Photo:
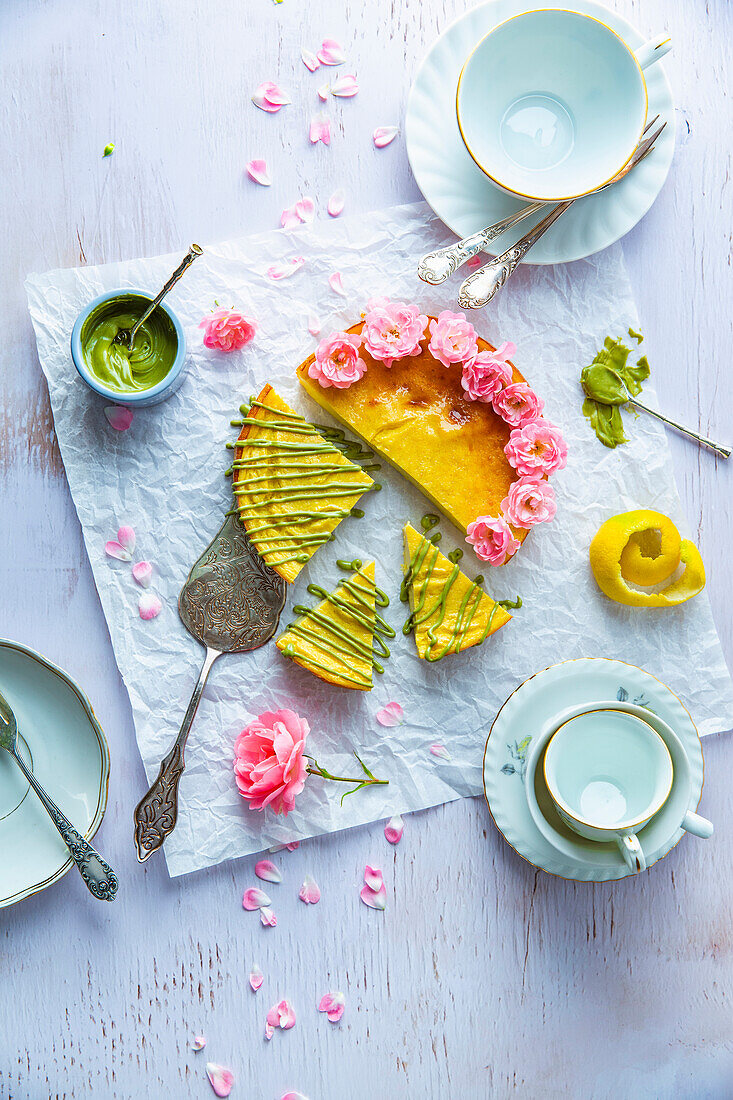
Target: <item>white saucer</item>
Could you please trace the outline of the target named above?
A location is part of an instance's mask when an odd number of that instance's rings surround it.
[[[551,845],[532,819],[524,788],[524,763],[531,739],[555,714],[577,705],[628,697],[629,701],[649,708],[651,722],[656,714],[675,731],[689,758],[691,773],[690,807],[694,808],[699,801],[703,782],[703,757],[698,733],[689,713],[672,691],[649,673],[622,662],[599,658],[586,658],[551,666],[522,683],[503,705],[492,726],[484,753],[484,792],[493,819],[509,844],[528,862],[554,875],[584,881],[605,881],[623,878],[631,874],[614,845],[595,845],[565,829],[560,847]],[[644,831],[644,847],[649,867],[667,854],[685,834],[681,828],[670,834],[668,824],[653,819]]]
[[[109,754],[105,737],[84,694],[67,675],[36,653],[15,642],[0,639],[0,689],[17,717],[21,753],[43,786],[82,835],[91,840],[98,828],[106,807],[109,770]],[[36,795],[29,788],[9,754],[0,751],[0,909],[55,883],[73,866],[69,852]]]
[[[528,8],[527,0],[490,0],[459,17],[432,46],[417,74],[408,100],[405,127],[407,153],[415,179],[429,205],[454,233],[463,238],[518,210],[525,202],[501,192],[475,164],[462,141],[457,121],[455,99],[459,74],[471,50],[493,27]],[[675,117],[671,88],[659,62],[645,72],[649,96],[648,117],[668,122],[652,153],[622,181],[598,194],[578,200],[531,250],[527,262],[543,265],[580,259],[610,245],[632,229],[652,205],[667,177],[674,151]],[[634,26],[595,0],[574,0],[573,10],[596,17],[620,35],[634,49],[645,40]],[[497,254],[521,238],[531,223],[530,219],[498,239],[493,248]],[[564,0],[547,0],[543,8],[567,8]]]

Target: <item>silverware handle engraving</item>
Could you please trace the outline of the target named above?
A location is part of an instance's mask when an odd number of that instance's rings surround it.
[[[161,847],[165,839],[174,828],[177,820],[178,806],[178,785],[185,766],[184,752],[188,736],[212,665],[221,652],[207,647],[206,656],[177,737],[172,747],[161,763],[159,773],[149,789],[138,804],[134,812],[135,838],[138,860],[142,863]]]
[[[707,447],[725,459],[729,458],[732,452],[730,447],[716,442],[676,422],[634,398],[630,397],[628,403],[660,420],[667,425],[688,436],[699,443]]]
[[[116,895],[118,887],[118,878],[112,869],[93,847],[76,829],[46,792],[17,752],[13,752],[13,756],[51,818],[63,840],[87,887],[94,897],[100,900],[112,901]]]
[[[528,252],[560,216],[567,210],[574,200],[569,200],[557,205],[513,246],[465,279],[459,290],[458,301],[462,309],[474,309],[484,307],[505,283]]]
[[[423,257],[418,263],[417,274],[424,281],[433,285],[438,285],[443,282],[465,262],[484,249],[497,238],[527,217],[543,208],[544,203],[534,202],[516,212],[480,231],[445,247],[436,250]]]
[[[130,331],[127,345],[132,348],[135,336],[139,328],[155,309],[167,294],[191,265],[203,252],[200,246],[194,243],[190,247],[188,253],[168,279],[160,291],[152,301],[149,306]]]

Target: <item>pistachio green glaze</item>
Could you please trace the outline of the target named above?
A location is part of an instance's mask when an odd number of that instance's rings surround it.
[[[91,312],[82,325],[80,339],[83,359],[87,368],[96,381],[120,395],[135,393],[149,389],[163,381],[173,366],[178,350],[178,340],[174,325],[164,310],[158,307],[137,331],[132,351],[124,344],[113,343],[120,329],[131,329],[150,304],[150,300],[140,295],[122,294],[102,303]]]
[[[643,381],[649,376],[650,370],[646,357],[641,357],[635,365],[629,363],[630,349],[623,344],[621,340],[607,337],[592,363],[582,369],[581,376],[581,385],[585,394],[582,412],[589,420],[599,440],[607,447],[613,448],[628,441],[624,433],[624,426],[619,407],[628,402],[630,396],[637,396],[641,390]],[[639,342],[644,338],[629,328],[629,334]]]

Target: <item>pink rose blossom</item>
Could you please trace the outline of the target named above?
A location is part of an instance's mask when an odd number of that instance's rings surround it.
[[[479,352],[470,360],[463,365],[461,384],[469,399],[490,403],[502,388],[511,384],[513,375],[511,367],[502,358],[498,358],[496,354],[491,352]]]
[[[549,475],[565,467],[567,459],[567,447],[559,429],[544,419],[540,418],[513,430],[504,450],[510,465],[523,477]]]
[[[522,477],[512,484],[507,495],[501,503],[501,509],[508,523],[516,527],[529,528],[538,523],[551,521],[556,513],[556,504],[554,491],[547,481],[539,480],[535,477]]]
[[[463,363],[477,355],[477,336],[473,325],[468,321],[463,313],[453,313],[449,311],[442,311],[436,320],[431,321],[429,327],[430,335],[429,350],[444,366],[448,367],[455,363]]]
[[[262,810],[269,805],[275,813],[287,815],[293,808],[295,798],[304,788],[306,777],[306,765],[304,757],[305,742],[310,728],[308,722],[289,709],[267,712],[260,715],[242,731],[235,743],[235,757],[234,768],[237,785],[243,798],[248,801],[251,809]]]
[[[203,342],[206,347],[226,352],[239,349],[251,342],[255,335],[257,326],[256,322],[237,311],[219,308],[201,321],[199,327],[205,329]]]
[[[374,359],[383,361],[386,367],[391,367],[394,362],[405,357],[418,355],[421,351],[420,343],[428,323],[427,317],[420,314],[418,306],[405,304],[400,302],[391,302],[385,298],[369,300],[362,333],[365,349]]]
[[[543,400],[525,383],[512,383],[501,390],[493,397],[493,409],[509,424],[516,427],[520,427],[532,420],[538,419],[544,406]]]
[[[308,370],[309,376],[317,380],[324,389],[331,386],[341,389],[347,388],[362,377],[367,368],[365,363],[358,353],[360,341],[358,336],[343,332],[334,332],[320,342],[315,353],[315,358]]]
[[[495,566],[501,566],[520,549],[521,543],[514,536],[506,520],[501,516],[495,517],[483,516],[468,525],[466,540],[469,544],[473,545],[477,556]]]

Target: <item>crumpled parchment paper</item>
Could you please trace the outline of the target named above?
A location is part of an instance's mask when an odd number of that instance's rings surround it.
[[[516,364],[545,401],[545,416],[562,427],[570,450],[567,468],[552,478],[559,502],[556,521],[535,528],[514,560],[502,569],[481,566],[456,530],[443,520],[443,550],[464,544],[467,573],[486,573],[488,590],[497,598],[523,597],[524,605],[510,623],[482,646],[432,665],[418,660],[412,637],[400,633],[406,610],[399,600],[403,522],[418,523],[430,504],[386,463],[378,476],[385,488],[364,498],[365,519],[347,518],[290,588],[282,626],[292,620],[291,605],[310,601],[305,588],[312,580],[331,588],[342,578],[336,558],[376,559],[377,582],[391,597],[386,616],[397,631],[390,658],[370,694],[331,687],[282,657],[272,642],[254,653],[221,657],[213,669],[189,739],[178,825],[163,849],[173,876],[290,840],[334,831],[481,792],[483,745],[497,709],[523,679],[552,663],[582,656],[609,656],[643,667],[669,684],[685,703],[703,735],[733,726],[733,690],[705,593],[679,608],[643,611],[616,606],[600,594],[590,573],[587,546],[600,523],[612,513],[645,506],[668,513],[686,534],[663,427],[648,416],[628,417],[630,443],[611,452],[598,443],[582,413],[578,375],[609,333],[624,337],[639,324],[619,245],[586,260],[557,267],[522,267],[489,307],[471,317],[480,333],[496,345],[507,338],[517,343]],[[69,335],[78,312],[100,292],[130,285],[156,292],[181,257],[166,256],[30,276],[26,284],[42,367],[48,381],[58,439],[118,664],[129,692],[140,751],[150,781],[175,736],[203,660],[203,651],[178,620],[176,600],[189,569],[218,529],[231,500],[226,443],[237,436],[230,424],[241,402],[269,380],[293,407],[321,422],[325,418],[295,382],[294,369],[316,344],[307,329],[310,314],[321,318],[324,334],[355,322],[370,296],[384,295],[418,303],[427,314],[455,307],[456,280],[429,288],[415,274],[417,258],[450,237],[422,203],[286,231],[276,231],[210,247],[169,296],[184,325],[190,349],[186,381],[165,403],[137,412],[129,432],[111,430],[99,399],[79,380],[69,355]],[[309,751],[335,774],[358,775],[353,749],[390,785],[359,792],[339,805],[344,786],[311,777],[288,818],[248,810],[237,793],[232,770],[234,736],[259,711],[292,706],[310,721]],[[153,560],[164,612],[146,623],[137,616],[138,589],[127,564],[105,557],[104,545],[124,522],[137,530],[136,557]],[[259,321],[255,343],[228,356],[204,350],[198,323],[216,303],[241,308]],[[270,264],[302,255],[307,262],[294,277],[275,283],[264,274]],[[392,699],[404,707],[405,723],[392,729],[379,726],[374,714]],[[333,293],[327,278],[340,270],[346,297]],[[653,369],[644,397],[654,403],[654,351],[645,346]],[[429,753],[435,741],[447,746],[449,762]]]

